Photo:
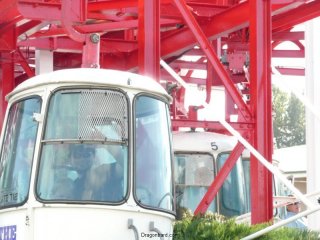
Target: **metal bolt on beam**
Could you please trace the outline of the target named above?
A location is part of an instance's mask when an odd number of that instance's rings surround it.
[[[90,35],[90,39],[92,43],[97,44],[100,40],[100,35],[96,33],[94,33]]]

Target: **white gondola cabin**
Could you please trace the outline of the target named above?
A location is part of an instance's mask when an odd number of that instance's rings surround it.
[[[111,70],[95,69],[68,69],[37,76],[24,82],[18,86],[7,96],[8,107],[1,137],[0,188],[0,239],[35,240],[137,239],[142,236],[171,236],[173,231],[174,209],[171,138],[170,133],[170,120],[168,108],[170,97],[160,85],[151,79],[130,73]]]

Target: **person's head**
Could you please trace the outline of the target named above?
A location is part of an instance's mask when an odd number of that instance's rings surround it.
[[[294,202],[294,203],[287,205],[287,211],[297,213],[299,213],[301,209],[301,202]]]
[[[296,201],[287,205],[287,210],[288,212],[299,213],[301,209],[301,203],[300,201]],[[291,197],[293,197],[293,195],[288,195]]]
[[[73,146],[72,145],[71,158],[71,163],[74,168],[78,171],[84,171],[88,169],[89,169],[92,164],[93,159],[95,154],[94,148],[88,145],[82,144],[78,144]]]

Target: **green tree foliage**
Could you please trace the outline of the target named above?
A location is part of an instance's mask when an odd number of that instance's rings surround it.
[[[298,98],[296,98],[294,94],[289,95],[278,88],[273,86],[273,117],[274,115],[273,124],[273,130],[277,148],[289,147],[297,145],[305,144],[305,108]]]
[[[292,133],[288,139],[289,146],[291,146],[305,144],[306,140],[305,121],[305,108],[303,104],[301,102],[295,95],[291,94],[287,111],[288,113],[288,126],[290,133]]]
[[[207,213],[202,216],[194,216],[190,215],[175,223],[173,240],[206,240],[204,239],[213,240],[238,240],[267,227],[270,224],[264,223],[265,224],[249,225],[244,223],[240,224],[236,223],[234,218],[229,219],[217,214],[211,213]],[[262,240],[319,240],[319,233],[311,231],[294,229],[293,228],[281,227],[265,234],[255,239]]]
[[[286,124],[287,126],[286,119],[287,119],[286,114],[286,110],[289,102],[288,95],[280,90],[279,88],[275,87],[273,87],[273,130],[274,138],[278,149],[279,148],[284,147],[287,141],[286,140],[287,133],[286,130]]]

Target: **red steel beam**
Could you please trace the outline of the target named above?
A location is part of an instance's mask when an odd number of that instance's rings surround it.
[[[206,85],[206,83],[207,79],[203,78],[190,77],[186,76],[181,76],[183,80],[187,83],[191,83],[199,85]],[[232,79],[235,84],[238,83],[244,82],[245,77],[244,74],[242,75],[231,75]],[[171,75],[166,72],[162,70],[161,73],[162,80],[163,79],[167,79],[167,80],[172,82],[176,82],[176,81]],[[223,86],[223,84],[219,78],[217,77],[215,73],[213,73],[215,77],[213,79],[213,86]],[[234,106],[234,103],[233,104]]]
[[[248,4],[249,3],[245,2],[237,5],[228,9],[223,12],[212,17],[211,21],[206,23],[206,25],[201,25],[202,29],[206,36],[213,39],[224,35],[240,29],[244,27],[248,26],[249,21],[248,17],[249,13]],[[196,43],[196,39],[192,35],[191,29],[187,28],[183,28],[178,31],[174,34],[162,39],[162,46],[164,46],[161,51],[161,55],[166,57],[175,54],[178,52],[183,52],[192,48]],[[172,42],[178,43],[180,44],[172,44]],[[225,20],[228,19],[228,21]]]
[[[0,34],[0,51],[5,51],[10,52],[15,50],[16,48],[16,33],[15,28],[16,27],[12,26],[8,28],[7,27],[6,31]]]
[[[189,77],[183,76],[179,76],[187,83],[191,83],[199,85],[206,85],[206,79],[202,78]],[[164,70],[162,68],[161,73],[161,78],[163,79],[167,79],[167,80],[172,82],[176,82],[176,80],[168,73]]]
[[[146,0],[139,0],[139,25],[138,38],[139,56],[138,60],[139,68],[139,73],[150,77],[156,80],[156,81],[160,81],[160,0],[152,0],[154,1]]]
[[[305,76],[305,69],[299,68],[300,69],[296,68],[292,68],[278,67],[276,65],[276,69],[283,75],[301,76]]]
[[[20,19],[22,18],[21,14],[17,10],[16,5],[16,1],[8,0],[3,0],[1,1],[0,2],[0,23],[2,22],[6,23],[11,22],[16,22],[16,19]],[[2,27],[0,28],[1,30],[2,28]]]
[[[82,50],[83,44],[84,43],[77,42],[70,39],[66,37],[62,37],[58,38],[41,38],[29,39],[24,41],[20,41],[17,46],[24,47],[28,47],[35,46],[38,48],[49,50],[66,49],[70,51],[77,50]]]
[[[63,37],[67,35],[67,31],[66,29],[61,27],[57,27],[56,25],[50,25],[48,29],[38,31],[28,36],[29,39],[46,38],[52,37],[50,38],[57,37]]]
[[[88,10],[91,11],[96,11],[112,9],[118,9],[125,8],[138,7],[138,0],[118,0],[114,1],[104,1],[90,2],[88,5]]]
[[[17,8],[20,13],[24,16],[24,18],[35,20],[39,20],[54,21],[61,20],[61,4],[45,3],[46,2],[34,4],[33,2],[19,0],[17,3]]]
[[[199,128],[210,129],[214,129],[220,131],[222,131],[226,129],[219,123],[221,122],[213,121],[202,121],[196,120],[198,121],[193,120],[179,119],[173,119],[172,122],[172,126],[177,127]],[[252,131],[254,128],[254,124],[249,122],[229,122],[229,123],[232,127],[238,131]]]
[[[82,63],[81,67],[86,68],[99,68],[100,66],[100,36],[97,34],[90,34],[85,35],[85,42],[83,46],[82,59]]]
[[[216,15],[212,17],[210,22],[206,22],[206,25],[202,24],[202,29],[206,36],[213,39],[224,35],[240,29],[244,27],[248,26],[249,22],[248,18],[249,14],[248,2],[244,2],[237,5],[226,10],[222,13]],[[176,55],[179,55],[193,48],[196,43],[196,39],[194,38],[189,28],[182,28],[177,30],[173,33],[161,39],[161,56],[165,58]],[[134,51],[128,58],[127,61],[127,65],[128,69],[132,69],[136,66],[136,62],[138,51]],[[231,19],[230,16],[234,16]]]
[[[283,32],[277,32],[273,34],[272,35],[272,40],[275,41],[297,41],[304,40],[304,31],[297,31],[293,32],[285,31]]]
[[[214,39],[249,26],[249,18],[250,14],[249,5],[249,1],[245,1],[234,6],[212,17],[210,22],[206,22],[206,24],[201,24],[202,29],[206,36],[211,39]],[[187,28],[183,28],[166,37],[161,40],[162,47],[161,52],[161,57],[166,58],[174,55],[178,55],[192,48],[196,43],[195,39],[192,37],[191,30]],[[319,1],[308,3],[303,6],[306,12],[310,12],[308,19],[304,18],[300,15],[291,18],[286,21],[287,26],[294,26],[298,22],[302,22],[307,19],[307,20],[311,19],[311,16],[317,16],[320,8]],[[282,10],[284,7],[287,11],[281,15],[282,17],[294,11],[289,9],[295,5],[278,5],[273,8],[274,11]],[[135,67],[135,61],[137,52],[133,52],[127,62],[128,69]],[[281,24],[282,26],[281,17],[273,16],[273,21],[276,25]],[[177,44],[171,44],[173,43],[179,43]]]
[[[137,29],[138,27],[138,20],[133,19],[135,20],[128,20],[116,22],[103,22],[95,24],[81,25],[73,25],[74,29],[83,34],[90,33],[99,33],[124,30]],[[35,38],[36,37],[51,37],[56,36],[67,35],[68,31],[64,28],[58,28],[52,27],[49,29],[44,31],[40,31],[36,33],[29,37]],[[181,23],[181,20],[169,19],[162,19],[164,18],[160,19],[160,26],[163,27]]]
[[[248,26],[248,18],[249,14],[248,1],[241,3],[236,5],[228,9],[223,12],[212,17],[212,21],[208,23],[208,26],[203,26],[203,30],[208,37],[213,38],[223,34],[229,33],[240,28]],[[195,40],[191,35],[189,29],[183,29],[174,34],[169,36],[165,38],[161,41],[162,45],[161,54],[164,58],[173,54],[178,54],[178,53],[190,48],[195,44]],[[56,15],[56,19],[60,19],[61,14],[59,8],[60,8],[59,4],[54,4],[48,5],[42,4],[32,5],[28,2],[19,1],[19,7],[29,9],[21,12],[26,13],[26,17],[28,16],[33,19],[37,18],[42,14],[45,19],[50,19],[51,10],[55,9],[57,11]],[[136,50],[125,59],[126,63],[126,69],[131,69],[136,66],[138,57],[138,51]],[[316,11],[313,7],[309,7],[310,3],[308,3],[306,8],[309,12]],[[91,4],[90,2],[87,7],[90,8]],[[178,43],[180,44],[172,44],[172,42]],[[273,9],[276,10],[281,7],[279,7]],[[87,26],[83,26],[83,28],[87,28]],[[122,1],[123,3],[126,1]],[[44,10],[47,9],[48,11]]]
[[[21,35],[22,34],[39,25],[40,23],[41,25],[41,21],[37,20],[31,20],[15,28],[17,29],[16,32],[17,36]]]
[[[0,96],[0,126],[3,126],[3,123],[5,115],[7,104],[6,99],[5,101],[5,96],[13,90],[15,86],[14,71],[14,65],[13,61],[8,61],[6,62],[0,62],[0,67],[2,71],[0,71],[0,89],[1,87]],[[0,53],[0,57],[6,59],[13,59],[13,54],[15,53],[4,52]]]
[[[272,57],[277,58],[304,58],[305,56],[305,51],[303,50],[273,50],[272,53]]]
[[[82,50],[83,44],[72,40],[66,37],[52,38],[42,38],[38,38],[30,39],[18,42],[18,46],[23,47],[29,47],[36,46],[39,48],[49,50],[59,50],[80,51]],[[100,53],[129,53],[137,48],[137,41],[128,41],[113,39],[105,39],[101,38],[101,44]]]
[[[0,65],[0,121],[0,125],[1,127],[4,119],[7,103],[5,97],[8,93],[12,91],[15,86],[14,71],[14,65],[13,61],[14,57],[14,51],[16,48],[16,33],[15,28],[16,27],[12,26],[5,31],[5,32],[0,35],[0,60],[1,58]]]
[[[16,50],[16,54],[18,57],[18,62],[21,66],[27,75],[29,79],[30,78],[34,76],[35,76],[35,71],[32,69],[30,67],[26,59],[18,47]]]
[[[272,52],[272,56],[275,57],[281,57],[286,58],[284,57],[295,58],[304,58],[304,48],[300,50],[273,50]],[[185,68],[202,69],[206,69],[205,65],[206,64],[202,63],[189,62],[181,60],[176,60],[170,64],[171,67],[175,67],[180,66]],[[230,43],[228,44],[229,48],[230,48],[242,51],[249,51],[249,44],[238,44]],[[198,56],[202,56],[205,54],[200,50],[202,49],[196,49],[196,51],[189,51],[188,54],[184,54],[190,56],[194,55]],[[275,47],[281,43],[282,42],[277,42],[277,44],[273,47]],[[289,40],[282,40],[285,41],[291,41]],[[295,44],[297,43],[293,42],[291,43]],[[241,47],[240,49],[238,48]]]
[[[296,25],[320,16],[320,1],[316,0],[318,1],[313,1],[303,5],[284,13],[285,14],[280,14],[273,17],[272,26],[272,31],[275,32],[281,32],[287,30]]]
[[[136,41],[130,40],[111,39],[101,39],[101,47],[100,51],[104,53],[117,53],[121,52],[125,53],[129,53],[136,49],[138,47],[138,43]]]
[[[196,61],[198,62],[193,62],[182,60],[177,60],[170,63],[170,66],[173,68],[184,68],[194,70],[206,70],[207,68],[207,64],[202,61],[203,62]]]
[[[210,39],[214,39],[249,26],[249,18],[250,14],[249,5],[249,1],[245,1],[236,5],[235,5],[216,15],[211,18],[211,21],[200,25],[202,29],[206,36]],[[174,54],[180,49],[180,51],[184,51],[190,49],[195,44],[195,40],[192,38],[190,29],[185,28],[173,34],[162,40],[163,45],[167,48],[162,49],[162,55],[166,56]],[[273,8],[274,11],[284,8],[284,5],[280,5]],[[174,44],[168,44],[172,41],[180,44],[177,46]],[[285,8],[290,10],[291,5],[285,5]],[[179,49],[175,48],[179,47]]]
[[[301,50],[305,50],[305,46],[298,40],[293,41],[291,42],[293,43]]]
[[[273,145],[272,126],[271,73],[270,69],[271,63],[271,0],[258,0],[256,1],[250,1],[250,75],[250,99],[255,118],[255,128],[253,132],[253,146],[267,159],[272,163],[272,153]],[[273,216],[272,185],[272,175],[252,154],[250,158],[251,165],[250,169],[251,185],[251,223],[254,224],[271,221]]]
[[[66,29],[69,37],[75,41],[80,42],[85,42],[87,37],[83,34],[82,34],[75,30],[73,26],[75,21],[76,22],[82,22],[86,20],[86,7],[87,5],[86,0],[78,0],[80,1],[72,0],[62,0],[61,5],[61,16],[60,18],[62,26]]]
[[[1,35],[1,34],[6,32],[7,30],[16,25],[16,23],[23,19],[24,18],[20,15],[15,16],[14,18],[10,18],[5,21],[6,22],[0,21],[0,23],[2,22],[4,23],[0,24],[0,37]]]
[[[215,197],[230,172],[239,158],[244,149],[244,146],[240,143],[238,142],[221,169],[220,170],[212,183],[208,189],[202,200],[201,200],[194,213],[196,215],[200,214],[204,214]]]
[[[250,120],[251,118],[251,113],[248,107],[235,87],[233,81],[229,78],[228,74],[218,58],[215,53],[211,44],[203,32],[184,1],[185,0],[173,0],[176,5],[181,13],[189,28],[198,42],[208,59],[208,60],[212,65],[217,74],[224,84],[231,97],[234,101],[241,113],[245,119]]]
[[[113,31],[126,30],[132,28],[137,28],[138,26],[138,20],[125,20],[127,21],[115,22],[106,22],[94,24],[87,25],[83,25],[75,26],[75,29],[82,33],[101,32],[109,31]],[[172,19],[160,19],[160,25],[163,27],[181,23],[181,21],[180,20]]]

